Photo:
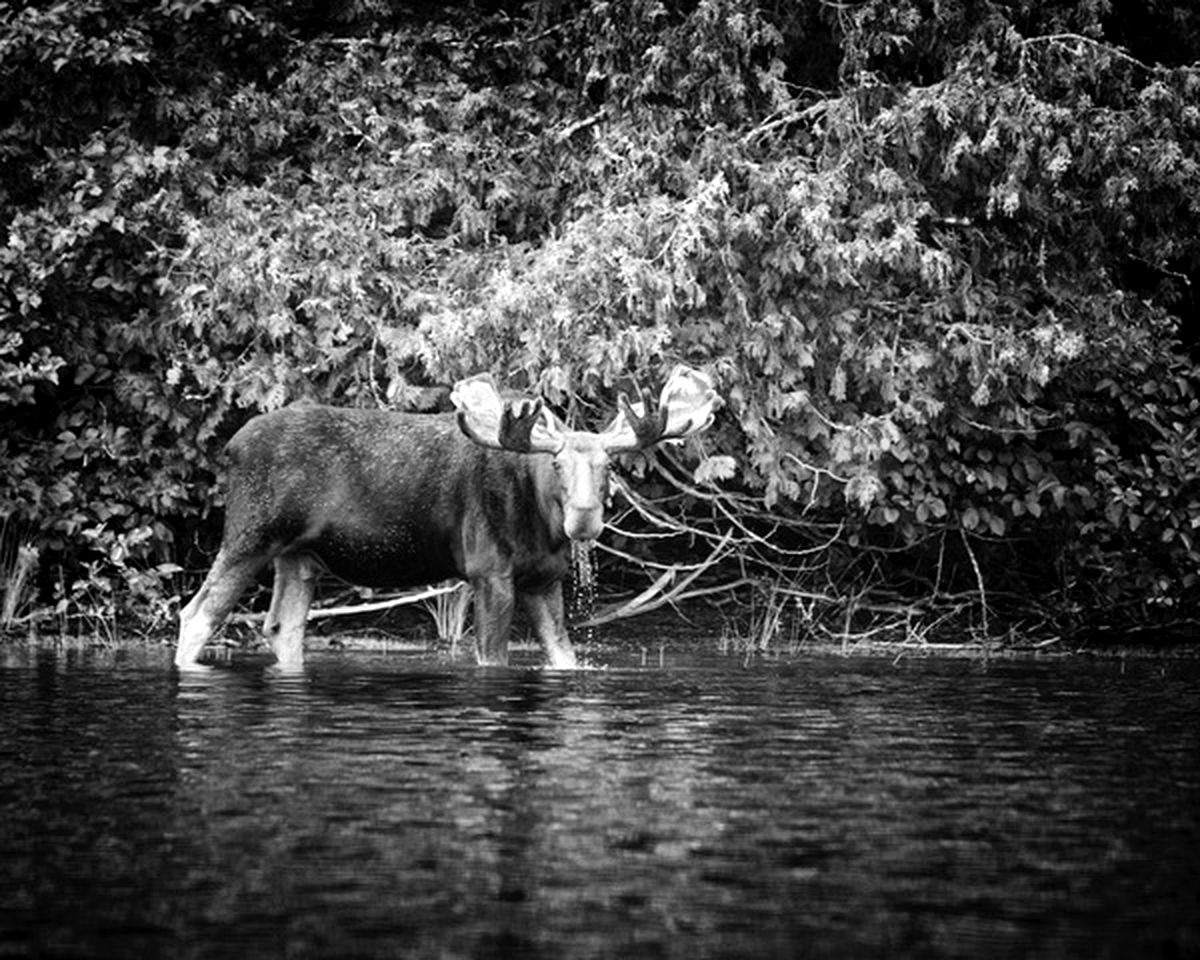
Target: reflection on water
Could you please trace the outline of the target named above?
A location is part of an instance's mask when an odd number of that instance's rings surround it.
[[[746,667],[739,661],[577,673],[465,669],[398,657],[320,656],[298,677],[240,663],[179,680],[158,654],[134,658],[9,653],[0,672],[0,957],[454,957],[1197,956],[1200,945],[1200,664],[888,662],[833,658]]]

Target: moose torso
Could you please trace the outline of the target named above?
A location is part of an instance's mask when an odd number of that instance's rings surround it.
[[[354,584],[379,587],[402,587],[480,575],[487,568],[509,568],[518,587],[534,587],[559,580],[567,569],[567,547],[551,455],[521,455],[482,447],[461,434],[453,414],[426,415],[299,405],[254,418],[230,441],[227,515],[228,547],[240,553],[301,553],[310,555],[333,574]]]

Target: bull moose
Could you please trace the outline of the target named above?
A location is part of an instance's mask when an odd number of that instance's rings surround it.
[[[503,399],[490,375],[482,374],[457,382],[451,394],[456,413],[420,414],[299,404],[253,417],[229,441],[226,513],[221,546],[205,581],[181,613],[175,664],[183,670],[195,665],[203,647],[266,565],[274,562],[273,594],[263,628],[281,667],[302,665],[304,632],[317,574],[322,568],[344,580],[363,586],[404,587],[461,576],[473,585],[477,660],[482,664],[505,664],[515,600],[520,600],[553,668],[573,668],[577,661],[566,630],[561,584],[569,563],[569,541],[590,541],[601,533],[610,456],[698,432],[710,424],[717,398],[708,375],[681,365],[672,371],[653,411],[620,395],[618,414],[600,433],[570,430],[540,401]]]

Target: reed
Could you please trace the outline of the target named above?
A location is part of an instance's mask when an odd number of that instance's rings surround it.
[[[38,565],[39,551],[31,543],[22,541],[6,520],[0,527],[0,629],[10,630],[22,619],[33,598],[34,576]]]
[[[442,590],[433,597],[421,601],[423,607],[431,616],[434,622],[438,640],[449,643],[452,656],[457,656],[460,643],[466,635],[466,625],[472,597],[472,589],[467,582],[458,582],[450,585],[450,589]]]

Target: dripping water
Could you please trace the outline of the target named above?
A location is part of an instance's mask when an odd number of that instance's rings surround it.
[[[571,557],[572,585],[568,607],[568,617],[574,641],[584,644],[592,644],[595,640],[596,630],[594,626],[575,626],[591,619],[594,613],[596,576],[591,541],[572,541],[571,542]]]

